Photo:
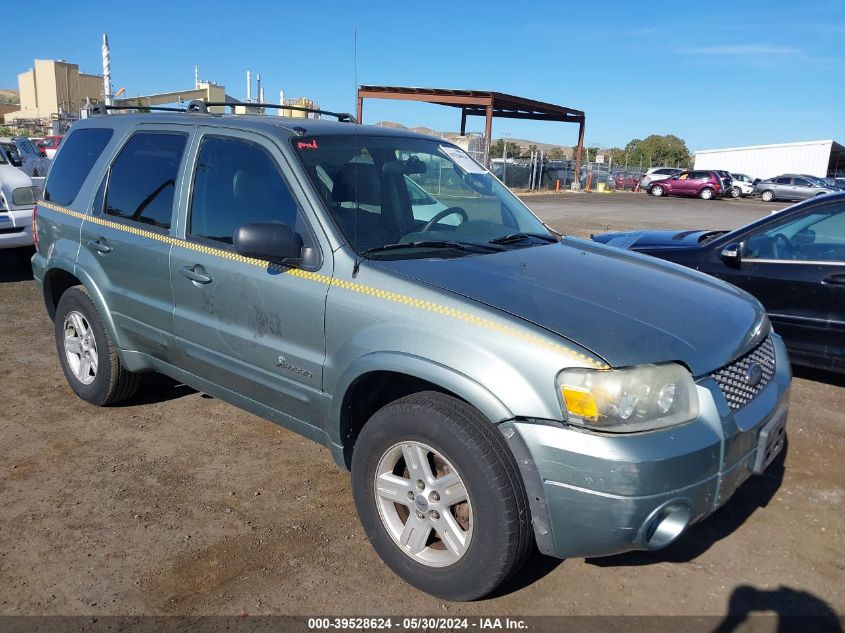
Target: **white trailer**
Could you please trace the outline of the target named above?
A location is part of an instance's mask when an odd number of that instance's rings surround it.
[[[822,178],[833,176],[833,172],[845,169],[845,148],[840,144],[832,140],[813,141],[695,151],[694,169],[723,169],[735,173],[745,174],[751,177],[764,179],[787,173],[812,175]]]

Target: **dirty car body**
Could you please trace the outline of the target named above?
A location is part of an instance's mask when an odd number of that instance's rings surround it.
[[[514,485],[529,503],[519,516],[542,552],[559,557],[597,556],[665,546],[724,503],[745,479],[764,470],[783,445],[791,373],[785,350],[758,301],[734,287],[682,267],[586,241],[555,235],[481,166],[448,142],[403,131],[318,120],[178,114],[98,116],[77,123],[59,148],[37,216],[38,249],[32,265],[52,317],[67,289],[84,285],[127,372],[158,371],[322,443],[356,478],[356,458],[378,417],[394,401],[425,390],[495,430],[504,460],[515,465]],[[406,526],[390,565],[400,576],[437,595],[464,600],[490,590],[477,568],[469,590],[432,586],[471,560],[488,527],[463,526],[465,552],[446,565],[454,544],[443,538],[445,550],[421,541],[416,551],[403,540],[415,516],[428,521],[445,490],[423,499],[423,479],[408,491],[409,508],[394,516],[390,504],[377,506],[387,534],[397,515]],[[408,436],[455,470],[474,468],[424,421]],[[125,177],[128,155],[155,161],[142,173],[163,172],[133,199]],[[64,155],[91,163],[74,187],[68,184]],[[413,205],[417,186],[444,208]],[[269,231],[285,257],[259,252]],[[406,477],[413,465],[408,460],[387,478]],[[481,499],[486,492],[468,480],[466,494]],[[483,522],[483,506],[474,504],[472,521]],[[367,460],[383,464],[390,451]],[[377,550],[378,533],[366,529]]]

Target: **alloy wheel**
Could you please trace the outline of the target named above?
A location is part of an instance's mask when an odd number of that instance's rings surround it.
[[[80,312],[70,311],[64,321],[64,347],[67,363],[76,379],[85,385],[91,384],[96,378],[98,367],[98,356],[96,342],[93,331],[88,321]]]
[[[428,445],[414,441],[403,441],[392,446],[383,454],[376,469],[373,483],[377,508],[382,524],[397,546],[407,555],[417,562],[430,567],[444,567],[456,563],[468,550],[473,534],[473,513],[468,491],[459,473],[445,457]]]

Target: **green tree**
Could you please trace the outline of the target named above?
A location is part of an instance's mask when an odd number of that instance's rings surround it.
[[[549,158],[555,160],[559,160],[566,159],[568,154],[566,150],[562,147],[555,147],[550,150],[548,154]]]
[[[505,144],[503,139],[499,139],[491,144],[490,154],[491,158],[502,158]],[[507,143],[507,158],[515,158],[521,155],[521,147],[516,143],[509,141]]]
[[[628,155],[628,165],[639,164],[641,159],[644,166],[661,165],[688,167],[691,161],[690,153],[684,141],[676,136],[672,135],[651,135],[643,139],[633,139],[625,146],[625,151]]]

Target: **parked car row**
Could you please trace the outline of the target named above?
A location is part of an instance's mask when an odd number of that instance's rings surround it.
[[[703,199],[711,199],[728,196],[736,198],[758,194],[762,200],[767,202],[778,200],[798,201],[821,195],[843,190],[823,179],[805,174],[786,174],[764,180],[752,180],[747,174],[733,173],[723,170],[691,170],[671,168],[651,168],[642,177],[640,181],[641,188],[651,195],[658,197],[670,195],[685,196],[697,196]]]

